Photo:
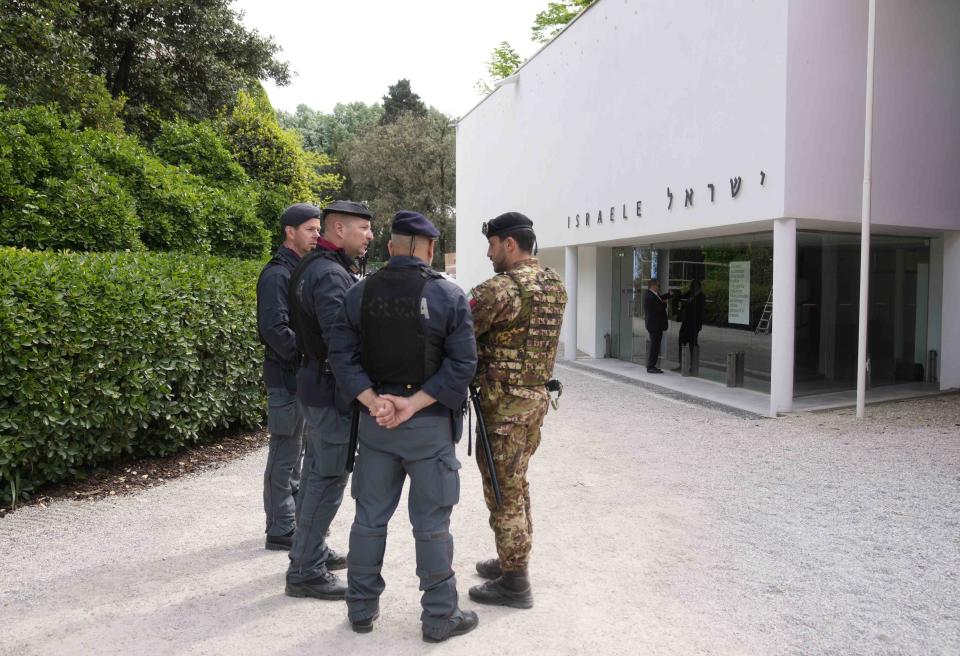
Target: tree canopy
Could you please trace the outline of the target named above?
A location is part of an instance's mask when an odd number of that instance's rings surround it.
[[[427,107],[413,91],[408,80],[398,80],[384,97],[384,106],[358,102],[336,105],[331,114],[300,105],[294,114],[279,112],[280,124],[301,133],[306,149],[328,156],[334,161],[330,170],[343,175],[343,184],[339,197],[367,202],[373,212],[376,240],[371,249],[371,256],[376,262],[387,259],[385,244],[389,237],[388,225],[393,213],[401,208],[420,211],[429,217],[442,232],[434,265],[443,267],[443,253],[454,248],[455,182],[455,130],[451,118],[433,107]],[[393,118],[387,119],[387,107],[393,107]]]
[[[58,0],[43,0],[21,1],[14,0],[0,3],[0,84],[6,88],[5,103],[9,106],[23,108],[32,105],[52,102],[80,115],[85,125],[118,127],[117,114],[124,104],[111,97],[102,78],[92,73],[92,61],[87,44],[77,31],[78,13],[77,3]]]
[[[289,66],[275,57],[280,49],[274,41],[242,26],[241,15],[230,9],[230,0],[205,0],[187,3],[180,0],[7,0],[0,9],[0,83],[9,88],[8,101],[17,106],[55,100],[67,111],[75,111],[78,97],[87,101],[89,115],[109,115],[110,99],[122,103],[126,123],[153,137],[158,121],[184,116],[197,120],[210,118],[234,99],[238,91],[262,79],[271,79],[281,86],[289,81]]]
[[[289,65],[274,58],[279,48],[273,40],[243,27],[239,15],[231,9],[229,0],[208,0],[187,3],[180,0],[79,0],[78,32],[90,48],[94,72],[102,75],[112,95],[127,97],[127,112],[134,117],[152,107],[164,119],[184,114],[196,119],[209,118],[233,99],[238,90],[257,80],[270,78],[282,86],[289,81]]]
[[[595,0],[562,0],[558,2],[550,2],[546,9],[537,14],[531,29],[533,42],[544,43],[549,41],[555,36],[582,11]]]
[[[408,79],[401,79],[395,84],[390,86],[387,93],[383,98],[383,115],[380,120],[382,124],[394,123],[405,111],[421,117],[427,115],[427,108],[421,100],[419,95],[413,92]]]
[[[554,37],[581,12],[595,0],[563,0],[559,2],[550,2],[546,9],[537,14],[531,29],[533,42],[546,43]],[[492,50],[487,66],[489,80],[478,80],[475,85],[477,92],[483,96],[489,93],[494,89],[491,84],[510,76],[519,69],[524,61],[508,42],[503,41]]]
[[[494,83],[511,75],[517,71],[523,61],[519,55],[508,42],[502,41],[491,53],[491,57],[487,64],[487,68],[490,78]],[[484,80],[480,80],[474,85],[479,93],[486,94],[493,90],[488,82]]]
[[[388,222],[393,213],[401,208],[420,211],[429,217],[441,231],[441,240],[434,265],[443,268],[443,253],[454,248],[455,148],[455,130],[449,117],[431,107],[423,117],[411,112],[402,113],[394,122],[376,126],[354,140],[345,154],[347,175],[356,197],[367,201],[377,220],[377,241],[373,248],[372,258],[382,260],[387,258],[385,244],[388,238]]]
[[[379,124],[384,113],[382,105],[378,104],[368,105],[362,102],[337,103],[332,113],[328,114],[311,108],[304,104],[299,105],[294,113],[278,112],[278,120],[284,128],[296,130],[302,135],[304,148],[312,151],[324,153],[331,157],[337,157],[340,147],[373,126]]]

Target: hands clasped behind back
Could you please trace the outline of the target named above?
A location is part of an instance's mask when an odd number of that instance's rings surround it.
[[[407,421],[422,409],[434,403],[435,399],[420,389],[414,395],[407,397],[388,394],[378,395],[370,406],[370,413],[377,421],[378,425],[389,429],[393,429]]]

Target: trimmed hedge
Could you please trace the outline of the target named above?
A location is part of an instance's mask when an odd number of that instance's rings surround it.
[[[222,428],[259,425],[264,405],[260,382],[261,354],[255,327],[255,283],[262,263],[196,255],[144,253],[44,253],[0,247],[0,503],[29,493],[41,484],[70,478],[92,465],[120,457],[169,454]]]

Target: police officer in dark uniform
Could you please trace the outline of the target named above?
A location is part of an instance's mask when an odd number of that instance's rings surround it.
[[[295,526],[296,498],[300,475],[301,438],[303,429],[303,419],[296,399],[296,372],[299,359],[294,332],[290,326],[287,293],[291,273],[303,257],[314,248],[320,227],[320,208],[302,203],[289,206],[280,216],[284,237],[283,243],[261,272],[257,284],[257,317],[259,338],[265,348],[263,375],[268,394],[268,426],[270,440],[264,478],[263,502],[266,519],[266,548],[273,550],[290,549]]]
[[[471,316],[465,295],[458,286],[430,268],[438,230],[419,212],[399,211],[393,219],[387,265],[346,292],[343,309],[330,333],[330,363],[346,395],[356,399],[370,410],[361,416],[358,456],[351,486],[357,512],[351,529],[348,562],[348,615],[355,632],[369,632],[379,614],[379,598],[386,585],[381,575],[388,523],[398,505],[405,478],[410,477],[408,510],[416,545],[416,572],[420,580],[423,640],[434,643],[471,631],[478,623],[475,612],[460,610],[452,565],[453,539],[449,531],[451,510],[459,500],[459,464],[454,449],[462,428],[462,410],[477,361]]]
[[[346,559],[327,547],[325,537],[341,503],[347,479],[346,464],[350,422],[350,400],[338,393],[336,381],[326,360],[331,326],[339,312],[346,291],[357,282],[355,258],[364,253],[373,236],[370,226],[372,215],[364,204],[340,200],[325,207],[322,214],[322,233],[314,250],[301,261],[291,278],[289,292],[291,320],[296,332],[297,345],[303,359],[297,378],[297,391],[306,422],[306,454],[297,529],[290,552],[285,591],[288,596],[343,600],[346,589],[332,571],[346,567]]]

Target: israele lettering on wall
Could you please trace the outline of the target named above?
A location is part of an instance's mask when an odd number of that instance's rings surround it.
[[[610,205],[609,208],[602,206],[594,212],[589,211],[567,215],[567,229],[578,229],[582,227],[601,226],[605,224],[614,224],[619,221],[626,222],[632,218],[643,219],[643,200],[638,200],[634,202]],[[736,200],[743,188],[744,184],[742,176],[729,177],[729,200]],[[694,198],[697,187],[681,187],[684,197],[683,208],[688,209],[694,208]],[[709,195],[709,203],[714,204],[723,198],[718,199],[717,185],[711,182],[705,185],[705,189]],[[668,211],[674,211],[674,193],[669,185],[666,189],[666,198],[664,207]],[[764,188],[769,175],[762,169],[759,173],[759,186]]]

